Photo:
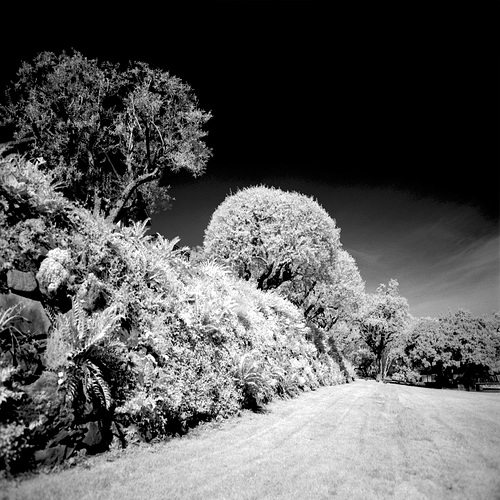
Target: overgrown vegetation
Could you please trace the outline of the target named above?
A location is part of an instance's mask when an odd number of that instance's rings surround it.
[[[184,432],[201,421],[233,415],[243,408],[260,409],[274,397],[289,397],[321,385],[343,383],[346,375],[332,358],[329,347],[318,349],[310,334],[301,310],[276,293],[258,290],[255,284],[238,279],[229,270],[209,260],[191,264],[185,250],[159,236],[148,236],[146,222],[120,228],[68,201],[50,187],[50,177],[40,172],[38,166],[14,154],[2,159],[2,209],[1,213],[3,284],[5,290],[14,270],[37,276],[37,293],[53,323],[43,346],[33,349],[41,365],[35,375],[28,370],[27,353],[21,347],[32,342],[18,333],[15,321],[22,310],[5,310],[2,326],[2,436],[2,467],[10,473],[42,464],[55,464],[82,453],[101,451],[113,444],[155,439]]]

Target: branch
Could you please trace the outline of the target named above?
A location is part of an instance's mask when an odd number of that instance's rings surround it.
[[[0,151],[4,152],[9,150],[19,145],[30,143],[35,141],[35,137],[31,136],[30,137],[26,137],[21,139],[9,141],[4,143],[0,143]]]
[[[161,170],[157,167],[154,171],[143,175],[130,182],[125,189],[120,199],[118,200],[117,205],[110,213],[109,218],[113,223],[117,223],[121,218],[123,209],[124,209],[126,204],[132,195],[141,185],[152,181],[158,178]]]

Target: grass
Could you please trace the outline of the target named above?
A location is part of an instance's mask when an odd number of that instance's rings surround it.
[[[245,413],[219,424],[204,425],[186,437],[148,447],[136,447],[91,458],[74,468],[58,473],[38,475],[15,484],[3,484],[4,499],[151,499],[162,498],[203,499],[322,498],[489,499],[500,498],[500,393],[472,393],[384,384],[368,381],[358,381],[353,384],[318,389],[291,400],[272,402],[266,414]]]

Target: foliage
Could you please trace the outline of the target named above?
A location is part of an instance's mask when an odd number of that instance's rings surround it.
[[[235,360],[234,378],[238,387],[243,395],[243,408],[250,408],[255,409],[260,407],[260,403],[265,401],[265,395],[267,391],[267,384],[264,376],[262,367],[254,360],[251,353],[247,352],[238,359]]]
[[[15,321],[24,318],[19,314],[20,310],[20,306],[13,306],[8,308],[5,310],[0,310],[1,313],[0,318],[0,349],[2,353],[9,352],[13,361],[13,366],[17,367],[17,351],[19,350],[21,341],[20,337],[24,336],[22,333],[15,325]]]
[[[41,367],[40,356],[36,348],[37,342],[33,339],[34,335],[30,330],[29,312],[19,304],[10,307],[0,306],[0,366],[16,368],[14,376],[16,380],[20,380],[31,381],[39,375],[41,371]]]
[[[352,324],[357,314],[365,292],[365,286],[353,257],[345,249],[339,248],[336,257],[331,282],[319,282],[303,301],[302,305],[306,318],[325,330],[330,330],[339,321]]]
[[[73,209],[70,204],[55,188],[51,183],[51,176],[40,172],[40,162],[31,162],[17,155],[9,155],[4,158],[0,157],[0,258],[3,262],[4,271],[7,264],[23,271],[38,271],[38,258],[55,246],[62,244],[66,237],[65,232],[69,223],[69,215]]]
[[[4,470],[9,474],[13,474],[30,466],[32,462],[32,456],[34,445],[35,435],[46,421],[42,415],[33,415],[27,419],[25,408],[31,403],[25,392],[21,391],[15,377],[17,370],[12,367],[1,367],[0,372],[0,471]]]
[[[255,282],[261,290],[277,289],[296,304],[301,305],[318,284],[333,282],[333,271],[339,246],[339,231],[336,227],[335,222],[316,201],[298,193],[286,192],[274,188],[254,187],[242,190],[230,196],[216,209],[205,232],[204,247],[206,255],[226,265],[240,277]]]
[[[72,314],[68,316],[60,316],[53,336],[58,337],[70,347],[66,360],[60,362],[55,368],[59,369],[60,382],[66,389],[68,403],[76,408],[84,408],[87,404],[95,411],[103,410],[108,412],[112,405],[112,396],[109,386],[104,377],[101,369],[96,362],[97,352],[104,347],[108,347],[111,338],[122,318],[114,305],[88,319],[83,309],[77,301],[73,301]]]
[[[194,175],[201,175],[211,154],[202,139],[207,134],[201,129],[211,116],[200,109],[195,95],[189,85],[161,70],[151,68],[145,63],[133,63],[123,72],[115,65],[86,58],[77,51],[71,55],[42,52],[30,63],[23,63],[18,72],[18,78],[8,91],[6,104],[1,110],[2,124],[14,126],[16,140],[33,139],[29,154],[46,159],[45,168],[53,172],[57,180],[64,184],[64,191],[69,197],[82,201],[86,207],[109,214],[115,222],[123,217],[126,210],[130,218],[136,217],[141,206],[150,209],[158,207],[158,200],[168,199],[166,185],[168,173],[186,169]]]
[[[409,319],[408,304],[406,299],[400,296],[398,288],[399,284],[396,280],[391,279],[388,285],[381,284],[377,289],[375,294],[367,294],[359,316],[358,324],[361,337],[375,357],[377,375],[383,378],[387,375],[388,361],[391,345],[404,333],[406,325]]]
[[[258,409],[275,397],[291,397],[305,390],[313,390],[321,385],[342,383],[346,379],[338,364],[331,356],[326,338],[316,343],[311,330],[305,323],[303,311],[274,290],[260,290],[254,280],[246,281],[235,277],[230,268],[204,257],[191,262],[186,248],[181,248],[178,239],[169,241],[158,235],[149,234],[148,221],[123,226],[114,224],[62,199],[47,186],[46,197],[56,200],[46,211],[36,204],[43,198],[27,178],[21,200],[24,207],[31,207],[32,220],[27,226],[25,215],[6,209],[2,227],[8,230],[8,248],[18,248],[22,239],[29,240],[30,252],[24,254],[22,264],[39,276],[45,308],[55,313],[43,355],[44,371],[32,385],[18,371],[19,392],[26,394],[14,403],[16,419],[1,423],[8,442],[4,449],[13,449],[26,438],[26,445],[22,447],[38,463],[53,464],[66,459],[87,446],[83,441],[89,425],[98,422],[109,432],[112,425],[123,443],[137,439],[149,441],[184,432],[201,421],[224,418],[238,412],[243,406]],[[15,252],[1,254],[8,266],[19,265]],[[12,157],[7,168],[26,168],[26,160]],[[36,183],[41,170],[33,164],[29,168]],[[44,379],[52,380],[49,392],[42,388]],[[43,231],[52,231],[50,241]]]
[[[424,374],[434,374],[445,384],[453,378],[457,378],[469,386],[476,378],[487,377],[489,373],[499,372],[500,362],[500,337],[495,317],[487,318],[476,317],[467,311],[459,310],[440,318],[420,318],[408,332],[404,340],[404,349],[399,361],[399,366]],[[399,371],[406,372],[401,367]]]

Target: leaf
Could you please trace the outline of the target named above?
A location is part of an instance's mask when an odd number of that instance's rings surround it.
[[[113,333],[124,317],[122,314],[118,313],[118,307],[114,305],[97,314],[93,317],[90,325],[92,333],[86,339],[84,346],[85,350],[97,344],[103,340],[109,338]]]
[[[85,314],[80,301],[73,299],[73,313],[78,339],[81,344],[85,344],[88,333],[87,324]]]

